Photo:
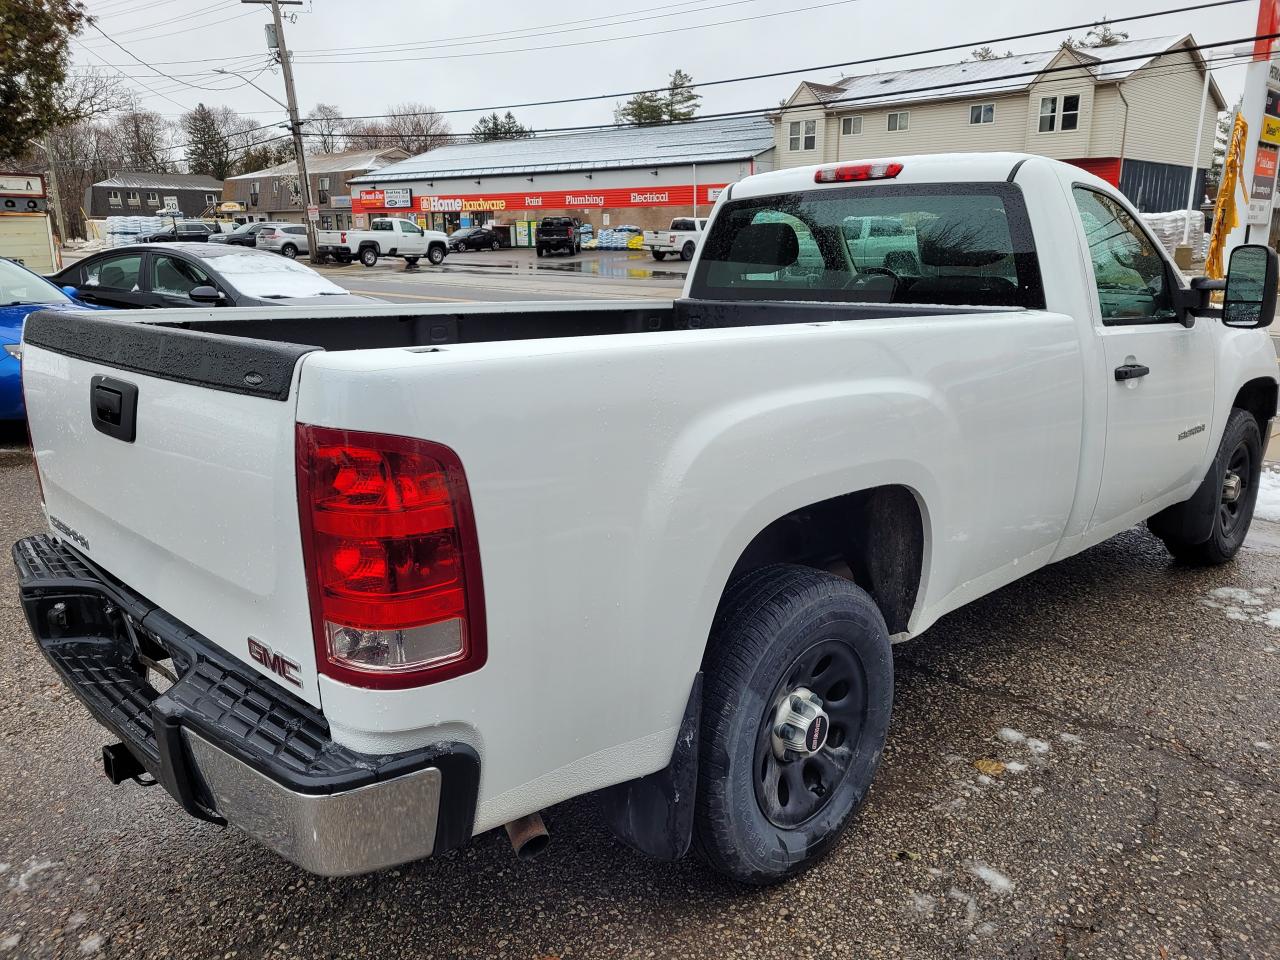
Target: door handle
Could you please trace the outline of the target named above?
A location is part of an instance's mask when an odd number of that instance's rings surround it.
[[[1114,374],[1116,382],[1121,382],[1144,377],[1150,373],[1150,369],[1145,365],[1137,363],[1128,363],[1115,368]]]

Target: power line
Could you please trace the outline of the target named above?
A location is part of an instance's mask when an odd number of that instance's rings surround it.
[[[161,70],[138,57],[106,33],[95,23],[90,23],[92,27],[112,44],[136,61],[160,76],[191,88],[214,92],[224,92],[231,89],[236,89],[236,87],[209,87],[184,81]]]
[[[702,82],[690,84],[691,88],[699,89],[806,73],[818,73],[958,50],[963,50],[1060,33],[1067,33],[1101,25],[1099,20],[983,40],[952,44],[899,53],[881,55],[838,63],[817,65]],[[602,100],[616,100],[647,94],[665,92],[666,87],[548,100],[430,111],[442,115],[488,112],[580,103]],[[1250,0],[1212,0],[1197,4],[1106,20],[1110,24],[1138,21],[1193,11],[1243,3]],[[344,118],[349,120],[384,119],[394,115],[360,115]],[[417,114],[397,114],[396,116],[413,116]]]

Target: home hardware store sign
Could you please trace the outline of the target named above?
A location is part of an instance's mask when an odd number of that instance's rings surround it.
[[[463,213],[569,209],[574,210],[662,206],[689,206],[695,202],[695,187],[691,184],[657,187],[597,189],[573,191],[502,193],[463,195],[418,195],[410,206],[423,213]],[[393,189],[361,191],[353,206],[356,212],[375,212],[379,210],[402,208],[392,202]],[[697,202],[700,206],[714,204],[725,184],[699,184],[696,188]]]

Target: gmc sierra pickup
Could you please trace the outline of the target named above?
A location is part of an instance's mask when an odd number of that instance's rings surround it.
[[[1266,433],[1277,407],[1277,363],[1267,331],[1276,307],[1276,254],[1262,246],[1236,248],[1226,280],[1185,282],[1121,194],[1081,169],[1039,157],[985,153],[834,164],[755,175],[723,191],[679,300],[156,311],[121,314],[44,310],[27,320],[22,364],[33,449],[50,531],[14,545],[25,613],[42,653],[112,737],[103,765],[114,782],[155,779],[193,816],[237,826],[307,870],[333,875],[369,871],[448,850],[501,825],[525,853],[545,840],[538,811],[578,794],[597,793],[608,821],[626,843],[658,858],[682,857],[693,844],[714,868],[749,884],[778,881],[828,851],[868,791],[885,742],[894,682],[891,648],[972,599],[1144,521],[1180,563],[1230,562],[1250,525]],[[874,265],[853,256],[850,223],[900,221],[914,256]]]

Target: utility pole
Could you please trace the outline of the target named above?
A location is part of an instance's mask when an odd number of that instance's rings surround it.
[[[285,39],[280,5],[302,6],[302,0],[240,0],[244,3],[267,4],[271,5],[277,43],[277,55],[282,68],[286,92],[287,108],[294,145],[297,169],[301,184],[304,209],[304,220],[308,241],[308,260],[314,260],[317,241],[315,223],[311,220],[309,208],[313,205],[311,185],[307,171],[301,121],[299,115],[291,63]]]
[[[60,244],[65,244],[68,239],[64,213],[61,200],[57,168],[57,162],[53,149],[53,141],[51,136],[46,135],[42,143],[37,144],[45,153],[49,172],[48,181],[48,186],[57,225],[57,236]]]

